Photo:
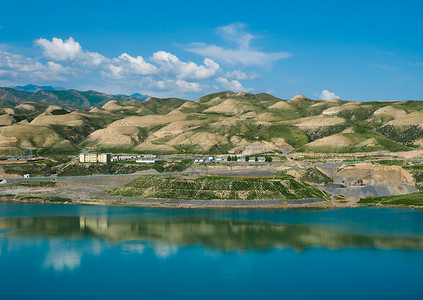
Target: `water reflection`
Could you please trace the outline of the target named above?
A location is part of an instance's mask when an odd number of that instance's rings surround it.
[[[47,269],[52,268],[56,271],[72,270],[76,269],[80,266],[81,262],[81,258],[83,253],[79,250],[76,249],[63,247],[63,243],[60,241],[53,241],[50,245],[48,253],[43,263],[43,268]]]
[[[5,230],[3,236],[18,238],[31,237],[37,237],[76,239],[90,238],[98,242],[114,242],[137,241],[139,243],[122,243],[122,250],[143,253],[145,245],[141,243],[150,243],[154,245],[154,251],[158,257],[166,257],[175,253],[180,246],[200,245],[211,250],[228,251],[267,250],[277,248],[291,248],[297,251],[303,251],[311,247],[335,249],[350,248],[399,249],[406,250],[423,249],[423,239],[416,237],[383,236],[341,232],[329,227],[312,225],[288,225],[263,221],[217,219],[210,216],[182,216],[150,219],[146,218],[128,221],[111,219],[106,216],[53,216],[39,217],[32,217],[0,219],[0,231]],[[45,265],[60,269],[65,268],[72,269],[80,259],[80,255],[68,247],[63,249],[54,249],[54,243],[51,252],[57,254],[46,257]]]

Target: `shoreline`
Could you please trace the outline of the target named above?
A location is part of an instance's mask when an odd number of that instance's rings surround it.
[[[0,201],[11,201],[41,203],[63,203],[77,205],[114,206],[139,207],[188,208],[223,208],[246,209],[268,208],[283,209],[309,208],[314,209],[365,207],[423,208],[423,206],[412,204],[389,204],[357,203],[360,198],[352,197],[347,197],[339,199],[333,196],[329,198],[317,198],[282,200],[195,200],[173,199],[148,199],[133,197],[129,197],[114,195],[108,193],[115,188],[119,188],[134,180],[134,176],[139,176],[139,174],[132,174],[130,175],[91,177],[86,177],[82,178],[78,177],[54,179],[51,186],[33,186],[15,185],[21,182],[29,180],[19,179],[9,183],[0,187]]]
[[[138,201],[129,202],[123,201],[126,199],[118,200],[83,200],[68,202],[52,202],[43,200],[38,198],[30,199],[25,199],[0,196],[0,202],[7,202],[31,203],[48,204],[56,204],[98,206],[129,207],[160,208],[191,209],[216,209],[220,208],[227,209],[262,209],[266,208],[273,209],[298,209],[302,208],[319,209],[353,208],[365,207],[392,208],[423,209],[423,206],[411,205],[394,205],[372,204],[335,203],[329,202],[322,199],[318,202],[296,203],[284,203],[278,204],[270,203],[256,204],[258,203],[242,204],[238,205],[224,203],[227,201],[251,201],[249,200],[184,200],[180,199],[176,200],[168,199],[145,199],[139,198]],[[190,201],[203,202],[214,201],[211,203],[193,203]],[[263,201],[274,201],[287,202],[283,200],[260,200]],[[307,200],[309,199],[297,199],[289,201]]]

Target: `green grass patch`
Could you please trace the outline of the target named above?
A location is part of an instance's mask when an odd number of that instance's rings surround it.
[[[332,179],[316,168],[314,167],[312,168],[307,168],[305,174],[301,176],[300,180],[301,179],[303,181],[317,183],[321,183],[330,182],[333,180]]]
[[[37,177],[48,176],[54,173],[52,169],[52,165],[48,162],[46,161],[42,161],[44,162],[40,162],[34,163],[36,162],[26,163],[20,163],[4,164],[0,165],[3,169],[6,174],[14,174],[22,176],[25,174],[30,174],[31,177]]]
[[[423,206],[423,192],[418,192],[410,194],[394,196],[374,197],[367,197],[363,199],[362,199],[357,203],[362,204],[374,204],[393,205],[408,206],[410,205]]]
[[[171,162],[169,163],[165,162],[151,163],[146,164],[142,163],[124,163],[120,162],[102,163],[76,163],[70,164],[66,166],[58,172],[59,176],[78,176],[89,175],[102,174],[106,175],[119,174],[129,174],[139,172],[141,171],[154,170],[158,172],[179,172],[183,171],[189,167],[193,162],[193,160],[188,159],[180,162]]]
[[[381,165],[394,166],[402,166],[404,165],[404,161],[400,160],[379,160],[376,162],[374,162]]]
[[[15,194],[0,194],[0,198],[12,198],[16,196]]]
[[[72,202],[72,199],[68,198],[61,197],[55,196],[50,196],[42,198],[47,202],[52,202],[61,203],[68,202]]]
[[[27,181],[23,182],[15,183],[13,184],[9,186],[29,187],[51,187],[55,186],[56,183],[52,181]]]

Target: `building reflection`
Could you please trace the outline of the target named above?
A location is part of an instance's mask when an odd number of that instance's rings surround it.
[[[290,248],[300,252],[310,248],[327,248],[331,249],[352,248],[397,249],[423,249],[423,239],[416,237],[382,236],[340,232],[333,228],[313,225],[291,225],[262,221],[218,219],[206,216],[178,216],[162,218],[140,218],[128,221],[122,220],[114,220],[107,216],[44,216],[42,217],[31,217],[0,219],[0,230],[10,230],[4,235],[16,237],[41,236],[79,239],[88,238],[110,242],[131,241],[141,241],[145,243],[152,243],[161,247],[158,252],[165,256],[181,246],[200,245],[208,249],[226,251],[268,250],[278,248]],[[140,247],[135,247],[137,251],[141,251]]]

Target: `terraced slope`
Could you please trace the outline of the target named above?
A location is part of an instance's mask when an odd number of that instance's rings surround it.
[[[117,190],[112,192],[113,195],[118,195],[130,197],[148,198],[169,199],[206,200],[281,200],[322,197],[324,196],[322,192],[306,184],[296,181],[293,177],[285,175],[274,178],[258,178],[220,177],[202,177],[189,179],[181,178],[157,176],[141,176],[132,182]]]

